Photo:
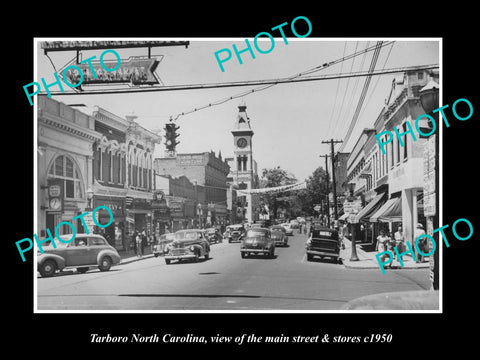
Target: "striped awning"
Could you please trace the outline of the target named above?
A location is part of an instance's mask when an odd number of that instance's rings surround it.
[[[370,216],[374,215],[379,208],[385,203],[385,200],[387,196],[386,193],[382,193],[378,195],[369,203],[357,214],[355,216],[354,222],[357,223],[363,220],[364,221],[369,221],[370,217]]]
[[[370,217],[370,222],[402,222],[402,215],[401,198],[397,197],[386,201],[385,204],[378,209],[373,216]]]

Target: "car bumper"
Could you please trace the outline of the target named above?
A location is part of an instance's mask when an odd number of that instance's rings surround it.
[[[241,251],[239,252],[250,253],[270,253],[271,251],[271,249],[258,249],[244,248],[239,250]]]
[[[275,244],[278,245],[285,245],[287,244],[287,240],[275,240]]]
[[[179,255],[165,254],[164,258],[167,260],[174,260],[191,259],[196,258],[196,255],[194,254],[187,254]]]
[[[308,250],[307,248],[306,253],[311,255],[326,256],[334,257],[338,257],[341,255],[338,253],[334,253],[325,251],[313,250]]]

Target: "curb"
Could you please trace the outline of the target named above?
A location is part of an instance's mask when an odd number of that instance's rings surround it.
[[[117,265],[122,265],[134,262],[143,260],[149,258],[154,257],[154,254],[147,254],[149,255],[145,255],[140,258],[135,256],[136,257],[131,257],[123,259],[121,259],[121,263]]]

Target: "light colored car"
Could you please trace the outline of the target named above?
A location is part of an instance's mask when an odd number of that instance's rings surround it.
[[[102,271],[108,271],[112,265],[121,263],[121,258],[116,249],[110,245],[108,243],[103,236],[96,234],[84,234],[76,234],[75,239],[66,244],[62,243],[56,243],[56,248],[51,245],[43,247],[43,254],[38,251],[37,262],[37,268],[42,277],[49,277],[54,275],[57,270],[63,270],[67,268],[76,268],[78,272],[85,273],[91,267],[97,266]]]
[[[271,236],[275,243],[275,245],[281,245],[285,247],[289,246],[288,245],[288,238],[286,234],[286,231],[284,227],[280,225],[274,225],[269,228],[271,232]]]
[[[210,245],[203,231],[199,229],[188,229],[186,230],[180,230],[176,232],[174,241],[168,244],[165,249],[164,259],[167,265],[173,260],[192,260],[196,262],[202,257],[208,260],[210,251]]]
[[[291,223],[282,223],[281,226],[285,228],[286,234],[287,235],[289,236],[293,236],[293,229],[290,224]]]

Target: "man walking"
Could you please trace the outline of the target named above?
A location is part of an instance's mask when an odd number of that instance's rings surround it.
[[[423,262],[424,258],[417,250],[415,246],[415,243],[417,238],[425,233],[422,223],[418,223],[416,228],[414,232],[414,237],[412,246],[415,254],[417,264],[418,263]],[[425,253],[424,244],[426,239],[424,238],[423,238],[418,241],[418,248],[424,253]]]

